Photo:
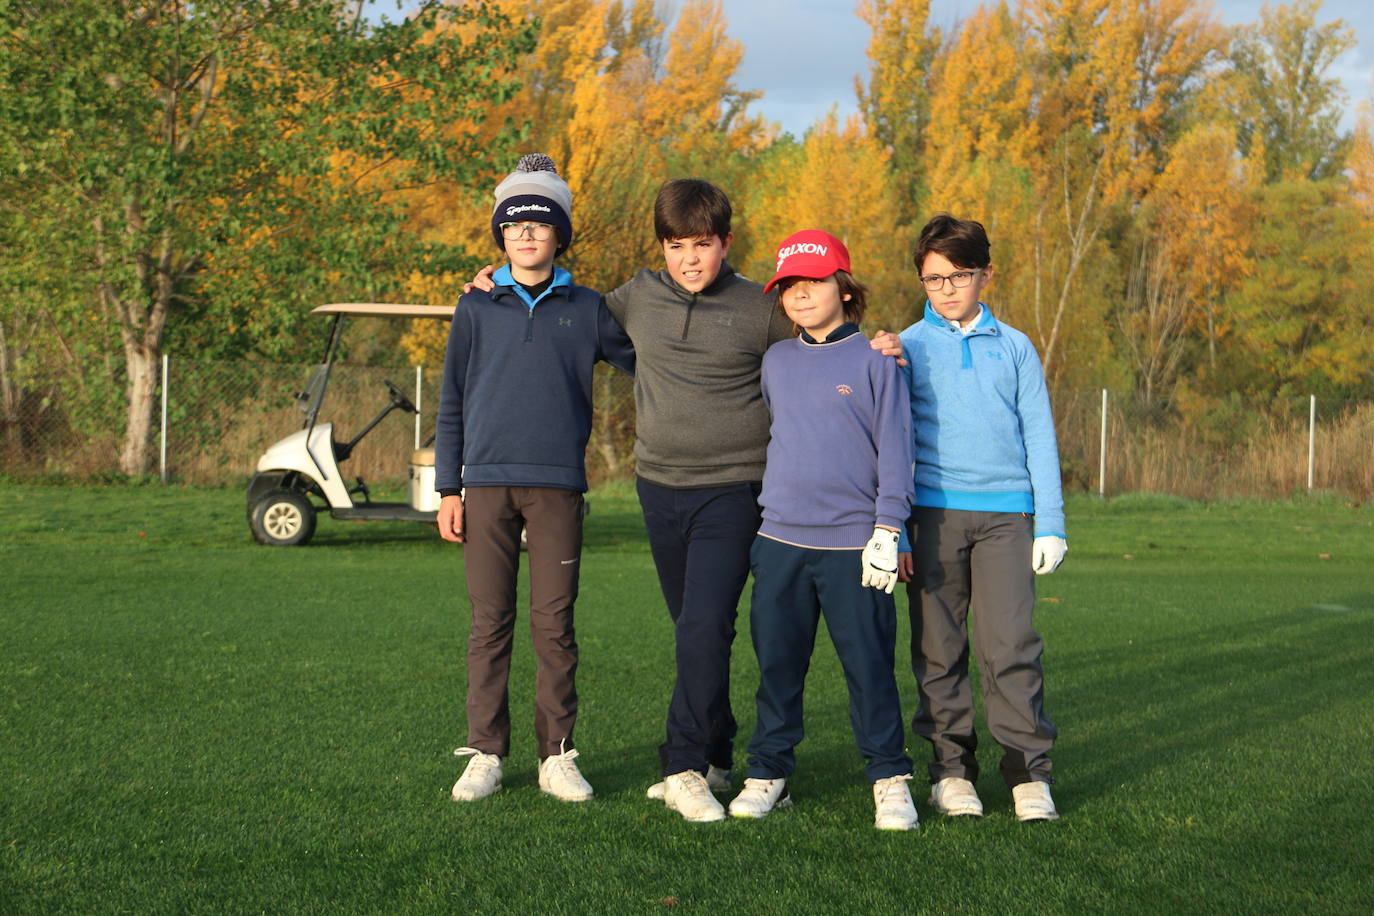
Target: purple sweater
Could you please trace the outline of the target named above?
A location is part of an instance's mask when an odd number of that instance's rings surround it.
[[[797,337],[776,343],[763,356],[762,392],[771,414],[770,440],[760,502],[763,508],[762,535],[801,546],[828,549],[863,549],[877,524],[900,529],[909,515],[913,492],[909,394],[895,361],[871,349],[868,340],[858,332],[834,341],[838,331],[823,343],[808,343]]]

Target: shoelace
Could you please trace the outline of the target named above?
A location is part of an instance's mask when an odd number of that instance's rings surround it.
[[[552,760],[552,768],[563,778],[571,780],[576,779],[581,780],[580,772],[572,761],[578,756],[578,751],[574,749],[558,755],[551,756],[545,760],[546,765]]]
[[[905,783],[911,779],[911,775],[901,775],[878,780],[876,784],[879,788],[878,797],[878,805],[883,806],[890,804],[903,804],[906,800],[901,796],[905,788]]]
[[[470,756],[474,758],[464,772],[464,776],[484,777],[486,772],[499,766],[499,758],[472,747],[461,747],[454,750],[454,756],[465,757]]]
[[[695,797],[700,796],[710,796],[711,794],[709,787],[706,783],[704,777],[697,779],[692,779],[684,775],[678,780],[680,788],[688,794]],[[696,771],[684,771],[687,773],[692,773]]]

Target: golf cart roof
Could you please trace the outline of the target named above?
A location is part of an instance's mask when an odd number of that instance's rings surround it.
[[[358,316],[367,316],[401,318],[437,318],[451,320],[454,309],[452,305],[443,306],[408,304],[371,303],[334,303],[319,306],[313,309],[311,314],[342,314]]]

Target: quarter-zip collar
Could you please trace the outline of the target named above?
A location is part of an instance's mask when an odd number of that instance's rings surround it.
[[[692,314],[699,296],[713,295],[733,280],[735,272],[728,261],[722,261],[719,272],[714,280],[699,292],[691,292],[682,287],[666,269],[658,272],[659,279],[679,298],[687,302],[682,326],[681,339],[685,340],[689,337]]]
[[[990,309],[980,302],[980,315],[974,328],[967,333],[962,333],[961,329],[952,325],[948,320],[938,314],[927,299],[923,320],[945,332],[959,337],[961,346],[961,369],[973,369],[973,363],[970,346],[970,339],[976,336],[1000,336],[1000,328]]]
[[[518,296],[530,310],[556,289],[563,289],[562,295],[567,296],[566,289],[572,286],[572,278],[569,272],[558,266],[553,267],[552,279],[547,289],[537,297],[531,297],[526,289],[513,278],[509,264],[505,264],[493,273],[492,280],[496,287],[493,291],[493,295],[511,292]]]

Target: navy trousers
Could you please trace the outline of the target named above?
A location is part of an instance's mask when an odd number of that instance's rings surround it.
[[[730,770],[733,760],[732,744],[737,728],[729,697],[730,660],[739,600],[748,576],[750,546],[760,523],[757,482],[698,489],[666,488],[640,478],[637,487],[651,548],[667,607],[675,626],[676,679],[668,711],[665,742],[659,748],[663,776],[691,770],[705,773],[708,764]]]
[[[821,612],[823,614],[848,684],[851,725],[870,781],[912,773],[912,761],[903,748],[904,726],[894,671],[896,627],[895,603],[891,595],[861,584],[861,550],[826,550],[796,546],[759,536],[751,549],[754,584],[751,608],[751,633],[760,668],[756,730],[749,744],[749,778],[788,778],[795,769],[795,747],[803,739],[803,693]]]

